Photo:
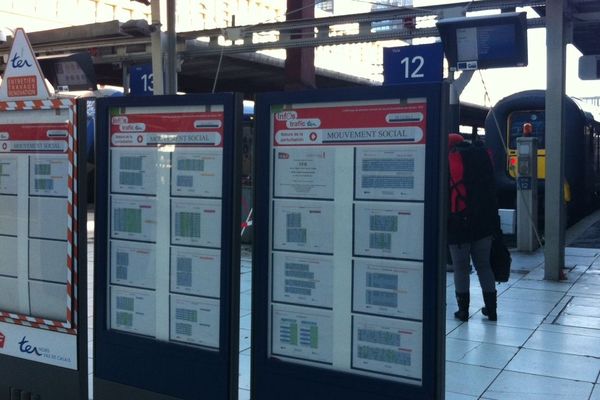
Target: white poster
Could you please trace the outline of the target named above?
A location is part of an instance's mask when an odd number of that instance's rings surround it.
[[[77,335],[66,334],[52,331],[13,324],[0,322],[0,354],[70,369],[77,370]]]
[[[273,246],[275,250],[287,250],[320,253],[333,253],[334,202],[316,201],[302,201],[280,200],[274,202]]]
[[[275,149],[274,160],[274,197],[333,199],[334,195],[334,171],[335,149],[328,147],[309,147],[305,148],[279,147]]]
[[[111,196],[111,237],[117,239],[124,239],[154,242],[156,241],[157,218],[156,213],[156,200],[151,198],[139,197]]]
[[[67,198],[43,197],[29,197],[29,237],[34,238],[61,240],[67,241],[67,222],[69,217],[67,212],[68,202]]]
[[[271,352],[274,357],[280,356],[323,363],[331,364],[333,356],[333,327],[332,312],[330,311],[299,307],[279,305],[272,305],[272,331],[271,335],[272,341],[272,347]]]
[[[185,294],[218,298],[220,297],[220,277],[221,263],[220,250],[205,249],[201,248],[179,247],[172,246],[171,249],[171,260],[170,264],[171,278],[171,291]]]
[[[356,203],[354,213],[354,255],[388,258],[402,258],[423,260],[424,208],[423,203]]]
[[[386,375],[411,378],[415,379],[415,384],[419,384],[422,378],[422,323],[387,318],[364,316],[353,316],[352,343],[352,368],[362,370],[376,372],[378,377],[382,378]]]
[[[223,178],[222,173],[223,159],[222,148],[214,149],[177,149],[172,155],[172,164],[171,193],[175,196],[222,198],[222,182]]]
[[[150,244],[127,241],[110,240],[110,252],[111,258],[110,271],[111,283],[150,289],[155,289],[156,273],[155,245]]]
[[[18,256],[15,250],[17,247],[17,237],[0,236],[0,275],[8,276],[17,277]]]
[[[113,148],[111,151],[111,191],[114,193],[124,193],[156,195],[156,171],[159,166],[157,163],[157,152],[156,148],[142,149],[117,149]]]
[[[215,348],[219,349],[219,336],[220,304],[219,300],[177,295],[171,295],[171,301],[170,336],[171,340]]]
[[[423,264],[418,262],[400,261],[391,261],[372,259],[355,259],[353,266],[353,311],[399,318],[406,318],[422,320],[423,314]]]
[[[45,282],[29,281],[30,315],[36,317],[59,321],[67,321],[67,306],[68,302],[67,285]]]
[[[201,246],[206,247],[220,248],[221,244],[221,228],[222,206],[220,200],[173,199],[171,206],[171,243],[177,245]]]
[[[424,200],[425,166],[425,145],[398,145],[385,148],[372,149],[367,147],[356,148],[355,171],[355,198],[360,199],[393,200]]]
[[[0,276],[0,311],[11,312],[19,313],[18,283],[17,278],[13,278],[5,277]]]
[[[67,267],[68,242],[64,241],[29,239],[29,278],[42,281],[47,281],[63,283],[67,283],[67,275],[69,271]]]
[[[18,197],[9,195],[0,195],[0,234],[4,235],[17,236],[17,227],[18,215],[17,211]]]
[[[273,271],[272,276],[273,292],[273,301],[277,302],[294,303],[327,308],[332,308],[333,300],[333,256],[318,256],[293,253],[273,252]]]
[[[67,155],[37,156],[30,156],[30,171],[29,188],[30,195],[41,196],[49,196],[66,197],[68,194],[68,176],[69,162]]]
[[[0,194],[10,194],[17,195],[17,181],[18,177],[17,172],[18,171],[17,164],[17,158],[15,157],[0,155]]]
[[[115,286],[111,286],[110,295],[110,325],[112,329],[154,337],[156,332],[155,323],[155,313],[156,305],[155,292],[147,290],[137,289]]]

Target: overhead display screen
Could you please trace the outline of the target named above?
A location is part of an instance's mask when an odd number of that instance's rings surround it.
[[[107,270],[109,281],[107,297],[110,329],[154,338],[163,341],[175,342],[217,350],[219,346],[220,314],[222,186],[223,178],[223,135],[224,113],[222,104],[213,106],[159,107],[150,108],[132,107],[113,109],[110,118],[110,182],[108,258],[110,264]]]
[[[499,15],[442,19],[437,25],[444,47],[444,51],[452,70],[466,70],[524,66],[528,65],[527,26],[526,13],[503,13]]]
[[[428,104],[425,98],[397,98],[382,100],[271,105],[270,215],[272,223],[269,233],[269,324],[268,355],[271,359],[421,386],[423,381],[423,290],[425,170]]]

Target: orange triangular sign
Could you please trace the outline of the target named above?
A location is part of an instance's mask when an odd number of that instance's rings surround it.
[[[0,100],[6,101],[19,100],[33,100],[46,99],[50,98],[50,94],[45,82],[44,77],[27,36],[22,28],[18,28],[15,32],[14,39],[8,59],[0,88]]]

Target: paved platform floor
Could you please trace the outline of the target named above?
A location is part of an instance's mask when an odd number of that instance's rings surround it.
[[[539,251],[529,254],[514,252],[511,278],[509,282],[498,285],[498,322],[490,322],[479,312],[483,304],[476,275],[471,275],[471,315],[468,322],[462,323],[454,319],[455,304],[452,272],[447,274],[446,365],[446,400],[484,399],[513,400],[600,400],[600,249],[567,248],[565,252],[569,280],[558,282],[543,281],[543,253]],[[240,342],[240,373],[239,388],[240,400],[250,400],[250,347],[251,261],[248,253],[242,255]],[[90,352],[90,383],[93,370],[92,361],[92,293],[90,288],[89,348]],[[92,270],[93,248],[90,239],[90,275]]]

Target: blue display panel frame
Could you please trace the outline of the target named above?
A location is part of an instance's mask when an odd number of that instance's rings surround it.
[[[446,140],[447,133],[445,121],[448,91],[446,84],[416,84],[383,87],[309,91],[293,93],[267,93],[257,97],[256,163],[255,210],[254,219],[255,237],[253,253],[252,362],[251,393],[253,399],[360,399],[381,400],[404,399],[441,399],[444,392],[445,325],[445,241],[446,173],[447,169]],[[422,304],[411,304],[421,316],[421,365],[416,384],[406,375],[398,379],[385,377],[380,364],[366,372],[354,364],[354,342],[348,346],[346,358],[350,365],[337,368],[328,356],[315,352],[308,354],[297,346],[291,350],[280,345],[281,337],[277,339],[270,334],[283,326],[272,316],[277,306],[284,319],[297,326],[311,322],[302,319],[301,307],[289,306],[284,299],[275,300],[275,282],[274,256],[287,244],[273,239],[283,221],[274,221],[284,215],[276,207],[302,208],[297,204],[309,198],[323,218],[318,230],[329,232],[328,219],[338,227],[340,214],[335,219],[327,216],[327,204],[319,210],[317,205],[329,203],[333,209],[340,199],[327,191],[314,188],[332,185],[339,194],[338,176],[334,168],[335,183],[322,181],[318,172],[310,176],[312,197],[299,193],[296,198],[289,190],[281,197],[281,188],[293,182],[299,182],[293,172],[277,175],[275,168],[271,170],[271,160],[294,158],[294,150],[280,156],[276,147],[286,135],[285,128],[273,136],[277,122],[271,112],[324,107],[320,118],[294,116],[297,120],[285,125],[289,133],[302,124],[305,128],[302,146],[309,146],[311,141],[323,144],[323,158],[328,158],[324,131],[336,132],[335,125],[326,125],[323,121],[328,118],[327,107],[352,106],[367,108],[379,104],[390,105],[396,100],[415,99],[425,105],[426,143],[424,153],[423,187],[419,189],[423,200],[418,202],[409,199],[405,204],[419,204],[423,211],[422,256]],[[358,199],[356,188],[357,170],[354,166],[352,171],[345,171],[346,179],[355,185],[354,192],[342,188],[348,198],[340,201],[351,204],[352,214],[348,218],[344,232],[352,231],[347,259],[353,260],[346,268],[355,270],[354,260],[369,256],[360,253],[355,225],[364,213],[364,204],[389,204],[394,199],[371,195]],[[305,307],[308,316],[313,309],[313,325],[326,320],[327,309],[331,310],[332,342],[354,340],[353,325],[360,317],[362,323],[375,320],[369,312],[355,310],[354,295],[345,292],[350,309],[339,312],[346,315],[343,329],[335,325],[336,306],[315,307],[315,303]],[[293,265],[295,255],[305,256],[307,264],[320,257],[331,257],[334,264],[336,256],[327,245],[312,241],[310,252],[289,247],[286,251]],[[354,292],[355,278],[352,271],[351,285],[336,280],[334,285]],[[417,257],[409,254],[391,257],[409,264]],[[404,316],[406,327],[418,320]],[[335,331],[345,330],[345,338],[333,336]],[[309,167],[321,165],[319,161],[310,161]],[[340,122],[339,128],[347,128],[345,122]],[[273,350],[276,339],[278,348],[279,353]],[[295,139],[290,135],[289,148]],[[359,146],[356,140],[355,161]],[[300,355],[300,361],[295,359],[294,352]],[[406,113],[401,117],[410,118],[411,113]],[[320,238],[325,241],[330,232]],[[370,203],[361,201],[370,197]],[[337,164],[334,160],[327,168]],[[349,154],[346,149],[339,154]],[[358,131],[357,138],[364,134]]]
[[[239,248],[240,206],[239,141],[242,113],[242,98],[238,95],[230,94],[107,98],[97,100],[96,156],[97,164],[95,242],[94,388],[95,398],[154,398],[160,396],[187,399],[197,398],[199,393],[211,399],[236,399],[238,392],[239,322]],[[111,110],[119,109],[164,110],[188,109],[201,106],[218,106],[222,111],[222,164],[220,238],[219,329],[217,349],[211,349],[209,345],[197,346],[176,342],[170,332],[170,341],[163,341],[129,332],[124,332],[111,327],[108,292],[111,284],[107,269],[111,262],[109,254],[111,188],[109,184],[111,178],[110,149],[110,132]],[[170,289],[170,299],[178,295]],[[168,188],[169,196],[173,196],[172,188]],[[172,237],[169,246],[175,245]]]

